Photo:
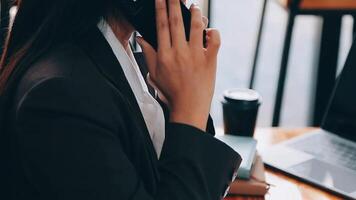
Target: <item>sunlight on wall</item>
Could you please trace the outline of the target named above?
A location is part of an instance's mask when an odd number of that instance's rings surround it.
[[[230,88],[243,87],[247,87],[248,85],[251,69],[259,20],[263,1],[237,0],[218,0],[212,1],[212,14],[211,25],[219,30],[221,34],[222,44],[219,55],[219,59],[217,79],[215,94],[212,107],[212,115],[217,126],[221,126],[223,121],[222,117],[221,100],[223,91]],[[315,82],[315,71],[317,66],[319,46],[321,22],[321,18],[314,16],[299,16],[296,22],[291,51],[282,116],[281,122],[282,126],[293,127],[301,127],[309,125],[311,108],[312,108],[314,95],[313,91]],[[258,124],[260,126],[270,126],[271,124],[280,63],[287,18],[287,12],[279,5],[272,0],[268,6],[265,22],[265,27],[261,45],[258,70],[256,77],[256,90],[263,96],[263,103],[260,109]],[[340,70],[344,63],[352,42],[352,18],[348,16],[344,20],[340,48],[340,58],[339,62]]]

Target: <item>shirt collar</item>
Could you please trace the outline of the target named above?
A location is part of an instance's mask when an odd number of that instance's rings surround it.
[[[140,93],[145,94],[149,91],[146,83],[143,77],[142,77],[140,69],[136,61],[133,53],[130,47],[125,48],[122,44],[117,38],[115,34],[109,24],[103,19],[98,23],[98,27],[109,44],[114,54],[119,62],[130,85],[136,97],[139,101],[143,101],[141,95],[137,95]]]

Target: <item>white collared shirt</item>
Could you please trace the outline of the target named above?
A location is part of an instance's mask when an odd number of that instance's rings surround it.
[[[117,38],[111,28],[105,20],[101,20],[98,25],[98,27],[109,44],[114,54],[118,60],[122,68],[137,101],[144,119],[152,141],[158,157],[159,159],[161,152],[165,137],[165,121],[164,114],[162,108],[158,102],[152,96],[149,92],[148,88],[137,63],[135,59],[132,51],[130,47],[125,48]]]

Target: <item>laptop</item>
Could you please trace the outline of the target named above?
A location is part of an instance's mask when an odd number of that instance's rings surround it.
[[[339,194],[348,199],[356,199],[356,43],[354,43],[343,70],[338,78],[328,109],[324,117],[323,123],[320,129],[310,133],[270,147],[261,152],[264,162],[269,166],[283,171],[291,175],[332,192]]]

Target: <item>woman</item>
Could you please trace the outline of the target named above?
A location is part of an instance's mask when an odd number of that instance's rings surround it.
[[[120,1],[108,0],[34,0],[20,1],[18,3],[18,11],[7,40],[2,61],[0,81],[1,91],[4,102],[3,136],[5,143],[3,153],[7,164],[2,171],[6,176],[3,196],[8,195],[5,199],[116,199],[124,200],[135,199],[155,199],[206,200],[222,198],[241,160],[238,154],[222,143],[213,138],[208,132],[213,133],[212,124],[208,120],[215,79],[216,61],[220,41],[217,30],[207,30],[207,49],[202,46],[204,25],[200,10],[195,6],[191,6],[192,25],[190,42],[186,42],[179,4],[179,0],[156,0],[156,7],[158,38],[158,49],[157,53],[143,38],[138,38],[146,58],[151,81],[160,91],[162,102],[150,95],[129,46],[129,39],[134,29],[126,20],[120,9]]]

